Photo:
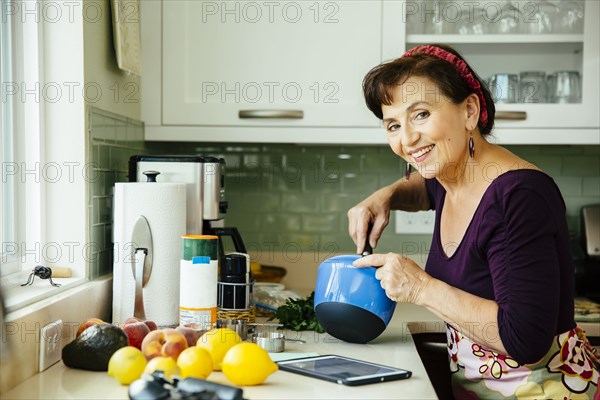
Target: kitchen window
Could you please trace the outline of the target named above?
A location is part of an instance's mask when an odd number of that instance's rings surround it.
[[[2,113],[0,142],[2,223],[0,230],[2,245],[0,249],[0,289],[9,313],[34,302],[56,294],[86,280],[86,264],[84,255],[86,214],[85,179],[81,173],[85,166],[85,105],[82,96],[77,95],[84,86],[83,71],[83,22],[76,12],[68,13],[76,4],[72,2],[54,2],[53,7],[61,7],[62,20],[44,12],[43,0],[1,0],[2,11],[1,66],[2,83],[0,90]],[[74,278],[62,280],[62,287],[52,287],[48,281],[36,278],[33,286],[21,287],[36,265],[70,267]]]
[[[0,253],[1,261],[0,276],[15,272],[18,268],[16,257],[10,256],[11,244],[15,242],[16,234],[15,220],[16,215],[15,200],[15,185],[14,176],[6,174],[9,164],[14,163],[14,149],[13,144],[14,140],[13,121],[13,101],[5,96],[5,84],[12,81],[12,59],[11,55],[13,38],[11,34],[12,22],[9,18],[5,20],[3,15],[0,38],[0,68],[2,87],[2,99],[0,113],[1,117],[0,134],[0,153],[2,157],[2,170],[0,192],[0,205],[1,213],[0,218],[1,222],[0,227]]]
[[[27,253],[24,249],[30,248],[40,242],[41,200],[41,191],[40,184],[22,172],[31,165],[39,165],[41,160],[41,138],[42,102],[37,100],[32,90],[29,99],[23,95],[23,89],[35,88],[41,81],[41,76],[39,42],[41,33],[39,24],[33,18],[23,20],[16,14],[4,12],[21,3],[3,0],[1,55],[2,75],[2,135],[1,146],[3,159],[1,172],[2,186],[2,227],[1,234],[2,246],[0,250],[2,260],[1,276],[5,277],[21,270],[25,260],[22,256]]]

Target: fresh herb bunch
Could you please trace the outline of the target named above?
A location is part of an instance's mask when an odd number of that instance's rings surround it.
[[[319,333],[323,333],[324,330],[317,320],[314,310],[314,290],[306,299],[298,298],[299,299],[288,298],[285,304],[277,308],[274,315],[268,320],[278,319],[284,328],[290,329],[295,331],[308,330],[313,330]]]

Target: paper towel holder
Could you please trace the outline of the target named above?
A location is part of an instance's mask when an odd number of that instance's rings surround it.
[[[153,247],[151,230],[147,220],[143,215],[140,215],[136,221],[132,233],[132,242],[133,246],[132,259],[132,270],[135,281],[135,297],[134,316],[138,318],[145,319],[145,313],[143,299],[143,288],[148,282],[152,271]],[[136,257],[141,254],[141,261]]]
[[[149,170],[150,171],[145,171],[142,173],[146,176],[147,180],[146,182],[152,183],[156,183],[157,181],[157,177],[160,173],[159,171]]]

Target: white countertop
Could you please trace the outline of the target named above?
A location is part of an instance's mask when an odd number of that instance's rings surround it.
[[[368,344],[352,344],[343,342],[326,334],[319,334],[309,331],[287,333],[288,338],[297,338],[305,340],[305,344],[286,342],[286,353],[303,353],[336,354],[410,370],[414,374],[407,380],[387,382],[356,387],[349,387],[281,371],[274,373],[261,386],[243,387],[245,399],[363,399],[367,398],[388,399],[433,399],[437,398],[408,330],[408,322],[419,322],[419,324],[411,324],[411,329],[428,330],[439,330],[444,326],[436,316],[424,308],[408,304],[399,304],[390,325],[382,335]],[[104,372],[92,372],[67,368],[61,361],[42,373],[38,374],[2,395],[3,399],[128,399],[127,386],[122,386]],[[214,372],[209,376],[210,381],[231,385],[221,372]]]

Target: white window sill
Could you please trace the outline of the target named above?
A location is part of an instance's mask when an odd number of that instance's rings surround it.
[[[49,279],[41,279],[36,276],[32,285],[20,286],[27,282],[29,276],[32,271],[23,271],[15,273],[2,278],[0,288],[0,292],[3,298],[6,311],[8,315],[43,299],[54,296],[74,287],[86,282],[86,279],[81,277],[63,278],[52,278],[53,282],[62,286],[56,288],[50,284]]]

